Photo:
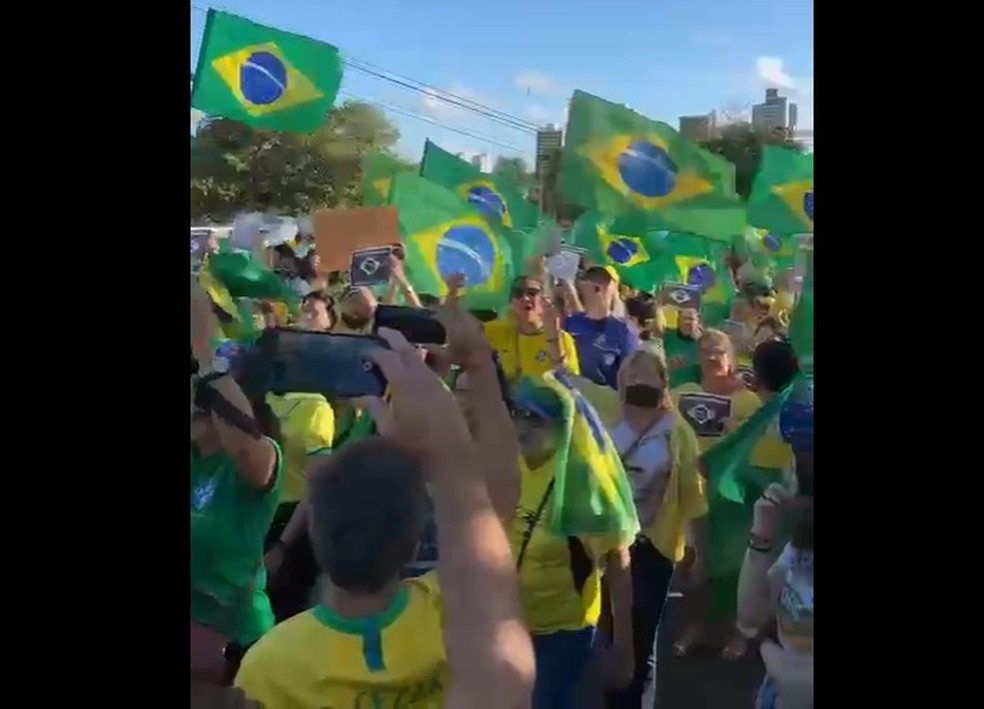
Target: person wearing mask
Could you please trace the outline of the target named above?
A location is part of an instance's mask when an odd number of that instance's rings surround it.
[[[264,540],[275,516],[282,478],[283,456],[275,437],[277,433],[276,419],[261,398],[251,402],[228,373],[228,363],[215,356],[212,344],[219,328],[209,300],[195,283],[191,295],[191,351],[198,368],[195,401],[191,422],[191,646],[192,674],[214,682],[230,681],[244,650],[273,626],[274,618],[265,589],[266,576],[262,561]]]
[[[686,383],[673,390],[674,401],[697,435],[701,452],[706,451],[727,433],[736,428],[761,405],[759,397],[748,389],[737,373],[735,353],[728,335],[720,330],[710,329],[702,332],[697,342],[700,374],[699,383]],[[708,555],[708,565],[701,564],[696,574],[684,567],[692,587],[685,593],[684,604],[688,617],[688,624],[680,638],[674,645],[674,652],[679,658],[687,655],[692,647],[705,639],[705,625],[716,631],[722,630],[730,636],[724,643],[721,657],[731,660],[743,656],[747,648],[746,638],[734,628],[734,601],[740,561],[736,559],[732,569],[730,559],[719,561]],[[715,492],[708,491],[708,536],[713,536],[717,511]],[[719,509],[730,509],[726,504]]]
[[[697,340],[701,337],[702,327],[699,312],[694,309],[684,309],[679,311],[677,319],[677,327],[664,333],[663,344],[670,376],[670,385],[672,389],[684,384],[698,382],[700,377],[700,370],[698,362],[698,351]]]
[[[290,706],[405,706],[459,709],[519,709],[528,707],[534,672],[532,644],[523,624],[516,589],[516,577],[502,521],[515,505],[517,451],[514,433],[495,442],[498,453],[493,459],[479,453],[492,448],[475,443],[453,396],[400,334],[383,328],[380,334],[391,347],[372,355],[392,388],[391,408],[379,420],[382,436],[353,443],[318,466],[309,477],[310,530],[318,560],[328,579],[317,607],[277,626],[247,653],[235,683],[249,698],[271,708]],[[500,395],[493,360],[479,328],[455,317],[444,318],[457,363],[469,373],[472,391],[495,394],[497,425],[482,426],[487,434],[512,428]],[[440,583],[433,572],[416,579],[399,580],[400,570],[412,558],[426,511],[427,485],[432,489],[441,555],[438,564]]]
[[[537,676],[531,705],[532,709],[564,709],[574,706],[584,675],[589,665],[602,607],[601,571],[604,567],[615,639],[608,656],[608,681],[616,686],[625,686],[631,680],[633,665],[632,623],[632,584],[629,572],[629,551],[613,539],[604,541],[578,537],[558,537],[550,532],[555,478],[554,461],[559,443],[556,426],[562,415],[562,402],[555,396],[549,401],[527,401],[520,389],[514,399],[516,432],[520,448],[520,499],[508,531],[520,580],[520,597],[527,626],[532,634]]]
[[[506,377],[511,384],[523,376],[535,376],[557,368],[562,368],[575,374],[580,373],[577,351],[572,336],[560,328],[556,311],[544,296],[543,285],[533,277],[523,276],[515,279],[510,292],[509,311],[506,316],[484,324],[485,336],[497,354]]]
[[[615,388],[616,375],[623,360],[639,347],[639,338],[624,320],[614,316],[612,311],[614,302],[619,302],[617,273],[611,267],[593,266],[586,270],[579,283],[584,310],[567,315],[562,326],[573,338],[576,346],[581,375],[597,383]]]
[[[655,640],[675,564],[684,558],[686,529],[691,529],[697,565],[703,557],[703,519],[707,512],[703,483],[698,472],[699,444],[691,427],[675,409],[669,391],[666,364],[661,356],[645,351],[637,351],[626,359],[618,373],[618,395],[620,403],[617,420],[609,424],[612,439],[622,459],[630,481],[642,531],[631,549],[631,567],[633,599],[634,676],[629,686],[607,692],[606,705],[609,709],[634,708],[641,706],[644,694],[656,685]]]

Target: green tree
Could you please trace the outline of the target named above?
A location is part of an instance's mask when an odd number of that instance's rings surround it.
[[[534,181],[533,175],[528,171],[525,160],[521,157],[510,157],[498,156],[495,161],[492,172],[493,176],[500,178],[517,188],[524,191],[532,185]]]
[[[267,211],[295,215],[308,214],[319,208],[356,205],[361,202],[361,158],[368,151],[391,148],[399,138],[399,131],[377,108],[361,102],[347,102],[330,110],[323,128],[310,135],[303,135],[253,130],[237,122],[223,119],[207,119],[200,125],[191,150],[191,197],[193,222],[226,222],[242,211]]]
[[[747,199],[751,191],[752,183],[759,167],[763,145],[780,145],[802,149],[801,145],[782,132],[764,133],[754,130],[749,123],[735,123],[724,127],[719,137],[702,143],[702,147],[722,156],[735,165],[736,190],[743,199]]]

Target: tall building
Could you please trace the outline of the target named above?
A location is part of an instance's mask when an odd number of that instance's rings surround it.
[[[796,103],[790,103],[788,111],[788,129],[791,134],[795,132],[798,124],[798,107]]]
[[[548,163],[558,155],[562,147],[563,131],[552,123],[538,130],[536,139],[535,174],[539,179],[549,172]]]
[[[787,98],[778,95],[778,89],[770,88],[766,90],[764,103],[754,105],[752,109],[752,124],[755,129],[766,132],[771,132],[778,129],[789,130],[795,123],[797,111],[795,104],[789,105]]]
[[[682,136],[688,140],[696,142],[711,140],[714,136],[716,128],[716,116],[713,112],[707,115],[689,116],[681,116],[679,119],[679,131]]]
[[[478,168],[482,172],[487,174],[492,172],[492,165],[491,156],[487,153],[479,153],[472,156],[469,161],[473,166]]]

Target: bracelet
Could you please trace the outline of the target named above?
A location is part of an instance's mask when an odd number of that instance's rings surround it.
[[[753,532],[748,535],[748,546],[751,550],[763,553],[769,553],[772,549],[772,540],[759,536]]]

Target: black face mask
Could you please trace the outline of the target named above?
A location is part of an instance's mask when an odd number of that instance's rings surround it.
[[[663,402],[663,388],[643,384],[627,385],[625,392],[625,403],[632,406],[647,408],[658,408]]]
[[[340,317],[346,327],[353,330],[359,330],[367,326],[372,318],[365,318],[351,315],[343,312]]]

